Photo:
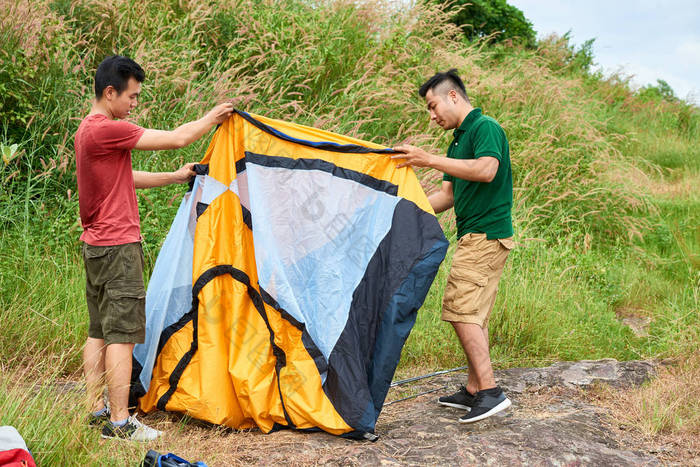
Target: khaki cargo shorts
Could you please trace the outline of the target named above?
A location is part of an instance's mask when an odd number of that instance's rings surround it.
[[[112,246],[92,246],[84,243],[82,252],[86,273],[86,295],[90,321],[88,337],[104,340],[106,345],[117,343],[143,343],[145,338],[145,292],[143,280],[143,271],[144,259],[141,243],[134,243]]]
[[[469,233],[459,239],[448,278],[443,298],[442,320],[450,322],[472,323],[477,324],[483,328],[487,327],[490,314],[494,304],[498,288],[498,284],[510,251],[514,246],[513,238],[487,240],[486,234],[479,234]]]

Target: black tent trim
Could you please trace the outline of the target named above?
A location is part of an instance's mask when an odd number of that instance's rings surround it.
[[[286,141],[299,144],[317,149],[335,152],[348,153],[356,153],[365,154],[369,153],[386,154],[394,154],[398,152],[388,148],[382,149],[378,149],[352,144],[341,144],[323,141],[319,142],[304,140],[292,137],[263,123],[256,119],[246,112],[240,110],[234,109],[235,112],[256,127],[276,137]]]
[[[279,377],[280,371],[286,364],[286,353],[275,343],[274,334],[265,311],[261,295],[251,284],[247,274],[231,265],[217,265],[202,273],[193,286],[193,299],[191,311],[182,318],[179,322],[185,319],[185,316],[190,315],[193,323],[193,337],[191,347],[181,358],[169,378],[170,387],[159,399],[156,405],[160,410],[166,410],[166,405],[174,393],[185,369],[191,361],[198,348],[198,323],[199,293],[205,285],[216,277],[227,274],[247,287],[248,293],[256,309],[267,326],[270,337],[270,342],[276,361],[278,391],[285,418],[290,428],[295,428],[287,412],[281,390]]]
[[[277,168],[283,168],[293,170],[313,170],[325,172],[342,179],[350,180],[374,190],[386,193],[393,196],[398,196],[398,186],[392,183],[376,178],[364,173],[338,166],[334,164],[321,159],[316,159],[302,158],[296,159],[287,157],[263,155],[247,151],[245,153],[246,162],[266,167]]]

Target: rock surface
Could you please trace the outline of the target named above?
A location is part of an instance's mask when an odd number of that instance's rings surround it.
[[[614,360],[559,362],[547,368],[513,369],[496,372],[496,378],[514,403],[511,408],[486,420],[468,425],[456,422],[464,411],[439,406],[436,402],[438,394],[452,393],[464,379],[464,373],[453,373],[422,380],[408,389],[392,388],[376,429],[381,438],[375,442],[348,440],[322,433],[305,433],[282,431],[266,435],[254,431],[247,434],[247,442],[238,444],[235,457],[223,456],[208,460],[209,466],[229,463],[305,465],[312,464],[353,465],[592,465],[658,465],[660,461],[650,454],[624,448],[607,426],[605,411],[584,401],[581,389],[596,383],[604,383],[619,387],[636,386],[655,373],[652,363],[642,361],[620,362]],[[390,401],[426,391],[435,392],[396,403]],[[230,433],[233,438],[241,433]]]
[[[594,383],[606,383],[615,387],[629,387],[638,386],[654,374],[654,365],[647,361],[635,361],[619,362],[613,359],[603,359],[594,361],[586,360],[575,362],[559,362],[545,368],[517,368],[495,372],[501,386],[509,393],[519,393],[545,388],[560,386],[567,388],[584,388]]]

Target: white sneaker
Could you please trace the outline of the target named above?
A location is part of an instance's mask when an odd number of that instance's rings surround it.
[[[164,433],[150,427],[137,420],[135,415],[131,415],[127,420],[126,424],[122,426],[114,426],[111,422],[104,425],[102,431],[102,438],[119,439],[125,439],[142,442],[154,440]]]

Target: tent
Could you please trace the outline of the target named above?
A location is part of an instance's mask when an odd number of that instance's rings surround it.
[[[238,429],[258,426],[264,433],[283,428],[318,430],[351,437],[371,437],[407,337],[447,249],[447,241],[412,169],[397,169],[390,150],[374,144],[304,126],[237,111],[214,134],[191,187],[182,202],[156,262],[146,296],[147,322],[146,343],[135,346],[131,396],[145,413],[157,409],[184,413],[201,420]]]

